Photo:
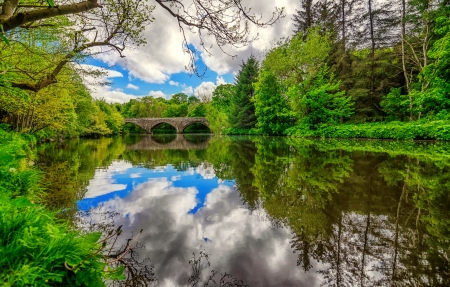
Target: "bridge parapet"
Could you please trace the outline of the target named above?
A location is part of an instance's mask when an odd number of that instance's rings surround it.
[[[156,126],[160,124],[165,123],[169,124],[176,129],[177,134],[182,133],[186,127],[195,123],[200,123],[208,127],[210,126],[208,121],[206,118],[198,117],[193,118],[185,117],[181,117],[177,118],[128,118],[124,119],[125,123],[133,123],[139,126],[150,133],[152,133],[152,129]]]

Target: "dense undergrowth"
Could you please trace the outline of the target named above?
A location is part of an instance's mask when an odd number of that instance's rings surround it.
[[[450,121],[446,120],[439,120],[437,121],[425,121],[403,122],[396,121],[385,123],[342,124],[338,125],[324,125],[315,130],[308,127],[298,126],[286,130],[285,135],[293,137],[315,138],[368,139],[384,139],[407,140],[433,140],[450,141]],[[221,133],[228,135],[262,135],[263,133],[257,129],[246,129],[230,128],[225,130]]]
[[[450,121],[446,120],[439,120],[441,121],[420,122],[422,121],[406,122],[397,122],[399,121],[383,123],[346,124],[329,126],[322,126],[316,130],[304,129],[300,127],[291,128],[287,131],[288,135],[294,136],[305,137],[343,138],[361,138],[384,139],[420,140],[450,140]]]
[[[108,267],[101,252],[102,246],[98,242],[102,234],[100,232],[83,234],[74,228],[67,221],[57,218],[57,211],[51,211],[41,204],[44,196],[44,192],[40,184],[41,174],[34,166],[35,154],[30,147],[36,142],[34,137],[16,133],[6,132],[0,129],[0,252],[0,278],[1,286],[104,286],[103,280],[109,278],[113,279],[122,278],[122,269],[113,270]]]

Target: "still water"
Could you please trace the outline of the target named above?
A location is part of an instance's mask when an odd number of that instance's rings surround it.
[[[65,215],[92,223],[104,220],[113,228],[122,225],[124,237],[119,240],[122,245],[143,230],[133,251],[135,269],[142,277],[121,285],[145,286],[150,283],[159,286],[212,286],[450,286],[450,144],[379,141],[321,141],[267,137],[233,137],[182,135],[158,136],[147,135],[96,139],[79,139],[40,146],[40,167],[47,174],[48,206],[65,211]]]

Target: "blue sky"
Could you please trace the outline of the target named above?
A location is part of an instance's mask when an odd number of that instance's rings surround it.
[[[185,67],[190,64],[190,56],[184,52],[182,46],[184,39],[177,22],[168,12],[157,6],[153,13],[155,21],[148,25],[141,35],[147,40],[147,45],[127,48],[123,53],[126,58],[122,58],[116,53],[109,52],[103,53],[99,50],[94,50],[95,58],[88,59],[84,64],[90,65],[97,69],[101,67],[108,70],[108,76],[102,79],[86,77],[85,82],[94,98],[103,98],[110,102],[126,102],[133,98],[150,95],[152,96],[170,98],[173,93],[184,92],[191,95],[211,94],[218,84],[233,83],[241,64],[251,55],[262,61],[265,55],[280,38],[291,36],[293,28],[292,14],[299,5],[299,0],[277,0],[271,1],[269,6],[266,1],[247,0],[249,7],[258,14],[262,13],[266,18],[271,16],[275,6],[280,7],[285,7],[286,16],[274,25],[263,29],[250,25],[250,38],[257,36],[257,39],[247,46],[241,47],[223,46],[223,51],[218,47],[214,37],[206,36],[200,40],[199,33],[186,32],[186,39],[189,44],[196,52],[197,66],[201,69],[207,67],[205,76],[201,78],[187,73]],[[110,81],[111,86],[99,86],[94,83]],[[202,48],[201,41],[208,47],[208,53]]]
[[[204,82],[210,82],[217,83],[217,78],[220,77],[227,83],[234,83],[234,75],[230,73],[220,75],[212,70],[207,68],[201,59],[197,63],[201,72],[205,71],[205,74],[201,78],[194,74],[191,74],[185,71],[177,73],[171,74],[169,80],[163,83],[149,83],[138,78],[131,76],[128,70],[119,65],[109,66],[103,62],[94,58],[90,58],[84,63],[86,64],[103,68],[106,70],[111,70],[119,72],[122,76],[107,77],[111,84],[110,89],[115,90],[120,89],[130,95],[139,96],[148,95],[152,91],[160,91],[169,96],[176,93],[183,92],[189,93],[185,91],[185,88],[190,87],[195,88],[199,86]],[[129,87],[130,83],[134,88]]]
[[[134,167],[125,165],[118,169],[105,172],[99,172],[97,179],[107,179],[109,187],[106,188],[109,192],[98,191],[105,188],[105,182],[104,181],[97,185],[95,181],[96,177],[91,182],[90,187],[93,192],[87,192],[86,197],[78,202],[78,207],[83,210],[87,210],[97,207],[103,203],[116,198],[124,198],[130,195],[137,186],[152,180],[162,179],[171,182],[171,187],[180,188],[197,188],[196,200],[197,204],[189,213],[195,214],[204,205],[207,195],[220,185],[232,186],[236,183],[233,181],[221,181],[214,175],[212,167],[202,167],[192,168],[186,171],[178,171],[172,165],[168,165],[163,168],[153,169],[149,169],[138,167]],[[121,162],[115,162],[113,166],[121,165]]]

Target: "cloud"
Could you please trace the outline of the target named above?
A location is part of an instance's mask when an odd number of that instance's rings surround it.
[[[228,84],[227,83],[224,79],[223,77],[219,76],[217,76],[216,81],[216,85],[219,86],[224,84]]]
[[[216,85],[212,82],[202,82],[199,86],[194,89],[194,95],[201,100],[201,101],[206,102],[210,101],[212,99],[212,95],[216,87]]]
[[[194,91],[192,86],[188,86],[184,84],[182,84],[181,87],[183,88],[182,93],[189,94],[187,95],[191,95],[195,92]]]
[[[204,179],[212,179],[216,177],[216,176],[213,165],[209,163],[205,162],[203,162],[196,168],[196,172],[201,175]]]
[[[157,5],[154,11],[155,21],[145,28],[143,35],[147,40],[147,45],[125,50],[123,54],[127,57],[121,58],[117,53],[106,53],[97,55],[96,58],[110,65],[116,64],[129,71],[130,79],[137,78],[149,83],[166,83],[170,78],[171,74],[185,72],[185,67],[189,62],[189,56],[182,51],[183,35],[180,31],[177,21],[164,9]],[[270,18],[275,7],[285,7],[286,17],[271,27],[264,29],[258,28],[254,25],[250,25],[251,36],[258,36],[258,40],[254,41],[250,46],[241,48],[224,47],[225,52],[238,57],[232,58],[221,51],[212,37],[205,37],[205,47],[213,46],[211,50],[213,56],[209,57],[207,53],[201,50],[198,34],[186,32],[188,42],[201,51],[199,56],[209,68],[221,75],[228,73],[236,73],[239,69],[239,65],[252,54],[260,58],[272,47],[272,43],[281,37],[286,37],[292,35],[293,26],[292,15],[299,6],[299,0],[277,0],[271,1],[269,6],[266,1],[254,0],[246,0],[246,6],[251,8],[258,15],[262,13],[265,19]]]
[[[139,87],[134,85],[130,83],[126,86],[126,88],[135,90],[139,90]]]
[[[84,64],[79,64],[81,69],[87,72],[102,72],[106,74],[99,77],[95,77],[88,74],[83,76],[83,82],[90,92],[93,98],[98,99],[104,99],[108,102],[116,102],[123,103],[127,102],[131,99],[137,98],[136,96],[129,94],[125,93],[122,89],[118,89],[112,90],[111,86],[107,85],[100,85],[97,83],[111,83],[110,78],[114,78],[123,77],[123,74],[117,71],[104,68],[92,65]]]
[[[240,68],[241,63],[252,55],[261,60],[263,59],[265,54],[271,49],[276,41],[283,38],[292,36],[294,28],[292,19],[295,9],[299,8],[300,2],[297,0],[278,0],[270,1],[269,5],[267,1],[253,0],[246,0],[246,7],[252,7],[252,12],[263,15],[266,19],[271,16],[275,7],[284,7],[286,16],[272,26],[264,29],[259,28],[254,25],[249,26],[251,37],[257,36],[259,38],[248,46],[239,48],[229,47],[223,48],[228,54],[237,56],[233,58],[222,52],[211,37],[206,39],[205,44],[206,47],[213,45],[211,50],[212,56],[203,51],[199,54],[201,58],[207,66],[207,67],[221,75],[228,73],[236,73]],[[196,49],[201,49],[197,45]]]
[[[225,272],[251,286],[317,286],[321,275],[314,271],[307,273],[301,272],[296,264],[297,254],[293,254],[290,244],[292,233],[288,228],[273,228],[269,220],[260,220],[268,216],[262,208],[251,211],[243,206],[238,192],[232,187],[220,185],[209,192],[205,200],[205,205],[194,214],[188,212],[197,205],[196,197],[198,190],[193,187],[175,187],[172,182],[166,179],[153,179],[139,185],[126,197],[122,198],[117,197],[103,203],[104,208],[122,214],[114,218],[116,226],[122,225],[126,235],[143,227],[145,229],[138,240],[146,246],[138,251],[140,258],[149,258],[154,265],[154,271],[158,279],[158,286],[185,286],[192,271],[188,263],[194,252],[197,257],[201,249],[209,256],[211,267],[202,271],[202,276],[208,276],[212,268],[220,274]]]
[[[179,83],[171,80],[169,81],[169,85],[174,86],[179,86]]]
[[[124,161],[113,161],[111,165],[106,169],[101,169],[97,170],[93,178],[89,181],[89,185],[86,193],[84,198],[93,198],[113,192],[123,190],[127,187],[123,184],[116,184],[113,178],[115,175],[124,173],[128,169],[132,167],[131,163]]]
[[[148,95],[153,97],[156,98],[167,98],[168,96],[161,91],[150,91]]]

